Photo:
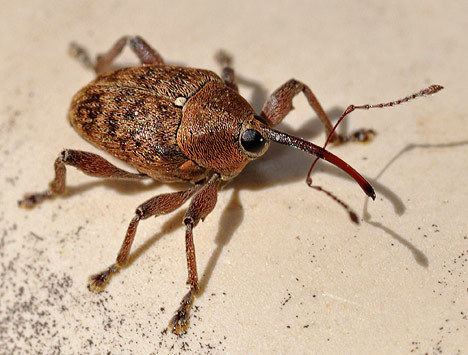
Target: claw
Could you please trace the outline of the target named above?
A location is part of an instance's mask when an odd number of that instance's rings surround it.
[[[355,131],[354,131],[350,137],[350,140],[357,142],[364,143],[368,143],[372,141],[376,134],[375,130],[369,129],[360,129]]]
[[[335,133],[332,140],[331,141],[333,145],[338,146],[345,143],[349,140],[348,137],[345,136],[341,134]]]
[[[173,333],[177,335],[181,335],[186,333],[189,326],[190,311],[194,300],[194,295],[195,289],[191,288],[189,292],[184,296],[180,304],[180,305],[175,314],[171,319],[169,323],[169,328]]]
[[[25,194],[23,198],[24,199],[18,200],[17,204],[20,208],[31,209],[33,208],[42,202],[46,199],[51,197],[51,195],[47,190],[46,192],[40,193],[33,193]]]
[[[368,143],[372,141],[376,134],[375,130],[369,129],[358,129],[360,130],[353,131],[350,135],[346,136],[341,134],[336,134],[335,132],[333,139],[330,141],[336,146],[349,142],[351,142]]]
[[[100,273],[90,276],[88,284],[88,290],[94,293],[99,293],[103,291],[109,282],[112,275],[114,273],[118,271],[118,267],[116,265],[112,265],[111,267]]]
[[[94,70],[94,65],[93,61],[85,48],[75,42],[71,42],[69,46],[68,52],[71,57],[75,59],[82,64],[85,68]]]
[[[222,49],[220,49],[215,55],[215,59],[219,65],[224,66],[231,66],[232,64],[232,57],[229,53]]]
[[[172,318],[169,323],[169,328],[173,333],[177,335],[181,335],[186,333],[189,325],[189,315],[181,310],[178,310],[174,316]]]

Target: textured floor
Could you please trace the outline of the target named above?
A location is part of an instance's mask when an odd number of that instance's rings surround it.
[[[468,353],[467,319],[468,191],[467,54],[468,2],[337,2],[244,1],[221,4],[217,1],[145,2],[104,1],[2,3],[0,54],[0,186],[0,353],[174,353],[193,351],[200,353],[437,353]],[[86,277],[113,262],[135,207],[151,196],[178,188],[156,184],[146,185],[99,181],[69,169],[70,194],[66,198],[50,201],[31,211],[17,209],[16,201],[26,192],[44,189],[51,177],[53,161],[63,147],[95,151],[74,132],[65,118],[71,96],[94,77],[66,54],[70,41],[78,41],[94,53],[105,50],[122,34],[141,34],[170,62],[218,70],[212,55],[221,47],[233,54],[243,94],[258,110],[269,93],[292,76],[310,85],[330,115],[336,118],[348,104],[373,103],[403,96],[435,82],[447,88],[439,94],[394,109],[352,113],[347,128],[371,127],[379,133],[370,145],[349,144],[331,149],[370,179],[377,191],[377,201],[367,201],[358,186],[330,165],[321,164],[313,180],[346,201],[362,219],[359,226],[353,224],[340,206],[324,194],[307,188],[304,179],[310,159],[300,152],[273,145],[269,153],[221,191],[215,211],[194,230],[203,294],[197,299],[189,333],[179,338],[164,330],[185,291],[186,273],[182,221],[183,211],[140,223],[130,266],[112,280],[106,292],[98,295],[87,292]],[[301,96],[281,129],[322,144],[324,138],[318,120]],[[118,63],[135,64],[136,60],[127,50]]]

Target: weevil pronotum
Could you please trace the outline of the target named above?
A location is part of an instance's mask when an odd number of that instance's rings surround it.
[[[308,86],[294,79],[287,81],[270,96],[259,115],[239,93],[229,56],[223,55],[217,56],[222,68],[222,75],[218,76],[212,71],[166,64],[160,55],[140,37],[125,36],[116,42],[110,50],[92,61],[86,51],[74,43],[71,47],[72,54],[86,66],[96,72],[97,78],[78,92],[73,98],[68,116],[70,123],[84,139],[136,169],[138,173],[122,170],[96,154],[72,149],[64,149],[55,161],[55,177],[46,191],[27,195],[17,203],[22,207],[31,207],[65,193],[66,166],[74,166],[87,175],[103,178],[135,180],[152,179],[163,182],[186,182],[191,184],[186,190],[158,195],[138,206],[130,223],[115,263],[103,271],[90,277],[89,290],[96,292],[102,291],[112,275],[122,269],[126,264],[139,222],[150,217],[173,212],[191,199],[184,218],[189,290],[169,324],[171,330],[178,334],[185,332],[188,325],[190,310],[199,289],[193,235],[193,230],[215,207],[220,184],[237,176],[249,162],[262,156],[273,142],[297,148],[333,164],[342,169],[356,181],[368,196],[375,198],[374,190],[364,177],[342,160],[325,149],[328,142],[340,143],[349,140],[362,141],[371,138],[373,130],[360,130],[346,137],[334,132],[337,126],[352,110],[394,106],[421,96],[432,94],[442,89],[440,85],[433,85],[403,99],[375,105],[349,106],[334,126]],[[324,125],[328,136],[325,146],[320,147],[302,139],[274,129],[292,109],[292,99],[301,92]],[[112,63],[127,44],[142,62],[140,66],[110,70]],[[311,165],[307,180],[310,185]]]

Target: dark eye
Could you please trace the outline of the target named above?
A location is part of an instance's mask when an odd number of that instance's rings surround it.
[[[252,129],[247,129],[242,133],[240,142],[241,142],[242,147],[248,152],[253,153],[260,153],[263,149],[265,145],[266,142],[262,135],[257,131]]]

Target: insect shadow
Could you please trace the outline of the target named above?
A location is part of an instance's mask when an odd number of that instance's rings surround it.
[[[373,220],[371,214],[369,213],[368,206],[369,199],[367,197],[363,206],[363,220],[368,224],[380,229],[404,246],[409,249],[417,263],[421,266],[428,268],[429,261],[426,255],[413,244],[398,233],[381,222]],[[393,164],[404,155],[416,149],[439,149],[459,147],[468,144],[468,140],[461,141],[437,144],[432,144],[428,143],[424,144],[408,144],[389,161],[377,175],[374,179],[369,179],[374,186],[378,185],[377,181],[390,167]],[[400,217],[404,212],[405,208],[401,200],[395,211]]]

